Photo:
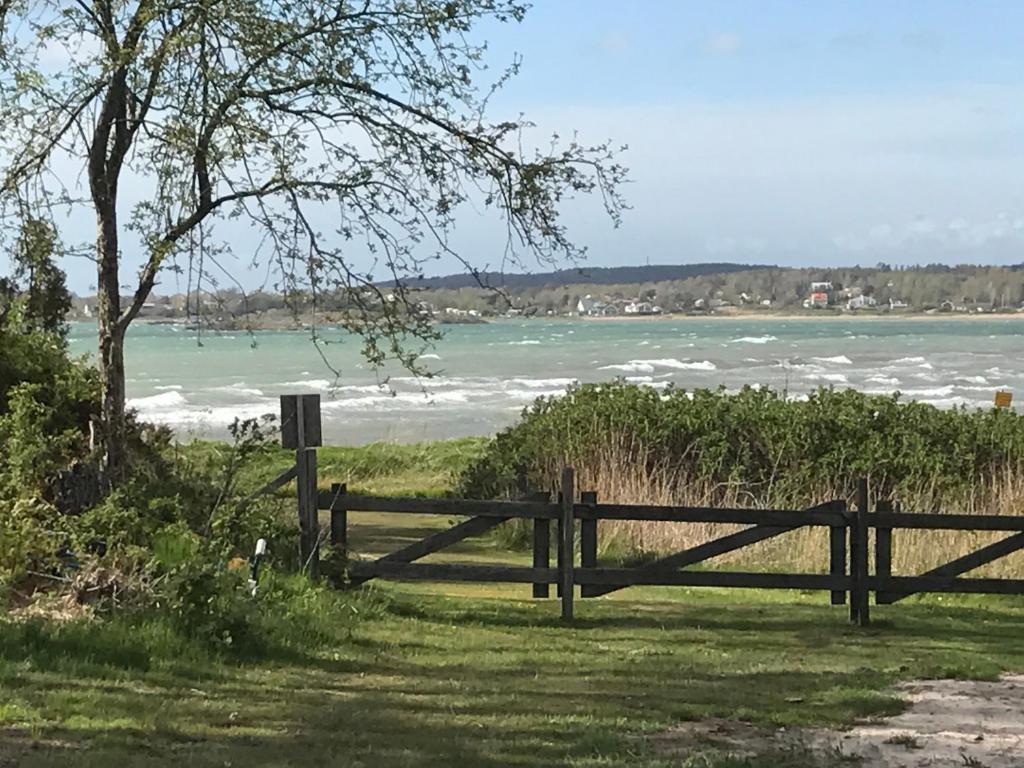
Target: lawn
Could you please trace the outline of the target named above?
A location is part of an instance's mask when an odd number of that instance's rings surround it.
[[[160,635],[159,629],[115,623],[0,624],[0,766],[517,766],[679,766],[658,754],[647,738],[683,720],[713,716],[739,718],[769,727],[843,724],[899,711],[901,704],[885,691],[896,680],[939,676],[992,678],[1004,671],[1024,670],[1024,600],[933,598],[874,608],[875,625],[868,630],[848,626],[845,608],[828,606],[826,594],[635,587],[598,600],[577,600],[577,620],[564,626],[554,600],[530,600],[528,586],[372,584],[357,593],[321,595],[318,644],[280,648],[245,661],[211,658],[185,641]],[[447,523],[440,518],[352,514],[352,545],[363,553],[376,553]],[[746,761],[699,750],[683,765],[692,768],[803,768],[844,764],[841,755],[772,754]],[[462,544],[445,558],[523,562],[525,554],[503,549],[498,538],[488,537]],[[400,487],[409,489],[412,475],[434,471],[400,464]],[[382,472],[376,490],[393,492]]]

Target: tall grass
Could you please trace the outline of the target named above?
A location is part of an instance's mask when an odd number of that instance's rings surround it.
[[[737,393],[669,391],[664,397],[625,384],[580,387],[561,399],[543,399],[525,413],[521,422],[497,437],[483,457],[463,475],[463,491],[469,495],[518,494],[530,488],[556,489],[562,466],[575,466],[579,489],[596,491],[600,501],[643,504],[802,509],[837,498],[852,503],[857,478],[868,477],[876,499],[891,499],[907,511],[1024,514],[1024,420],[1012,412],[951,410],[854,392],[818,391],[808,401],[794,402],[760,389]],[[641,560],[684,549],[736,530],[739,526],[626,521],[603,521],[600,536],[604,557],[615,560]],[[819,572],[828,566],[827,528],[804,528],[717,559],[711,564]],[[894,533],[893,567],[896,574],[918,574],[1006,534],[899,530]],[[981,575],[1024,575],[1024,555],[1017,554],[979,570]],[[523,527],[508,534],[509,544],[528,539]]]

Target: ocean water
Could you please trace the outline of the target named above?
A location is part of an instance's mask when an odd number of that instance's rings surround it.
[[[944,407],[962,405],[989,407],[997,389],[1008,389],[1024,399],[1024,319],[787,320],[766,318],[737,320],[577,321],[567,319],[512,321],[446,327],[444,338],[420,359],[436,375],[419,379],[398,368],[376,374],[359,356],[359,342],[339,331],[323,331],[328,343],[317,350],[306,332],[275,331],[196,334],[180,327],[136,324],[128,334],[126,361],[130,404],[146,419],[175,426],[181,436],[223,436],[233,419],[278,412],[278,395],[321,392],[325,441],[332,444],[359,444],[380,439],[407,442],[450,437],[491,434],[514,421],[523,408],[540,395],[557,395],[574,382],[597,382],[620,378],[660,389],[672,384],[685,388],[752,385],[771,386],[798,397],[819,386],[850,387],[873,393],[902,392],[905,397]],[[76,323],[71,332],[72,351],[88,353],[95,347],[95,327]]]

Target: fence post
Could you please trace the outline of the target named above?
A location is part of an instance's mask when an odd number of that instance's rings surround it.
[[[881,587],[892,574],[892,527],[876,526],[875,531],[875,572],[878,579],[879,586],[875,594],[875,605],[887,604],[891,602],[888,593]],[[876,511],[881,514],[893,512],[893,505],[891,500],[878,500],[876,504]]]
[[[836,505],[844,518],[843,524],[830,526],[829,530],[830,544],[830,575],[834,577],[845,577],[847,573],[847,532],[849,526],[847,504],[845,500],[839,500]],[[840,589],[831,591],[831,605],[844,605],[846,601],[846,592]]]
[[[850,548],[851,592],[850,618],[860,626],[866,626],[870,623],[868,581],[868,538],[867,519],[869,499],[868,482],[866,478],[860,478],[857,485],[857,508],[853,518],[850,533],[851,544]]]
[[[303,567],[308,567],[308,574],[312,580],[319,577],[319,530],[317,488],[317,452],[315,448],[297,448],[296,456],[298,508],[300,527],[300,553]]]
[[[559,531],[559,551],[560,555],[559,570],[559,583],[561,587],[561,616],[564,621],[573,620],[574,566],[574,541],[575,527],[574,520],[575,486],[574,468],[570,467],[563,468],[561,487],[561,513]]]
[[[550,520],[545,518],[534,518],[533,523],[533,569],[550,569]],[[532,597],[537,598],[549,598],[549,583],[533,583],[532,588]],[[550,503],[550,493],[538,494],[538,499],[543,495],[543,501]]]
[[[332,545],[347,555],[347,509],[344,503],[344,497],[347,493],[347,484],[332,484],[331,488],[330,527],[330,541]]]
[[[580,520],[580,543],[581,555],[580,559],[582,568],[595,568],[597,564],[598,542],[598,521],[595,517]],[[582,505],[597,505],[597,493],[593,491],[585,491],[580,494],[580,500]],[[583,598],[594,596],[595,587],[591,585],[581,585],[580,591]]]
[[[282,395],[280,399],[282,447],[295,450],[295,474],[296,480],[298,517],[300,532],[300,557],[303,567],[308,566],[310,578],[317,578],[319,574],[319,531],[317,485],[317,458],[315,446],[322,445],[320,395]]]

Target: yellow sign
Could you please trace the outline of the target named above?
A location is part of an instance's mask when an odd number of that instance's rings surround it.
[[[1012,401],[1012,393],[1009,391],[1001,390],[996,392],[995,397],[995,406],[1001,408],[1007,408],[1011,407]]]

